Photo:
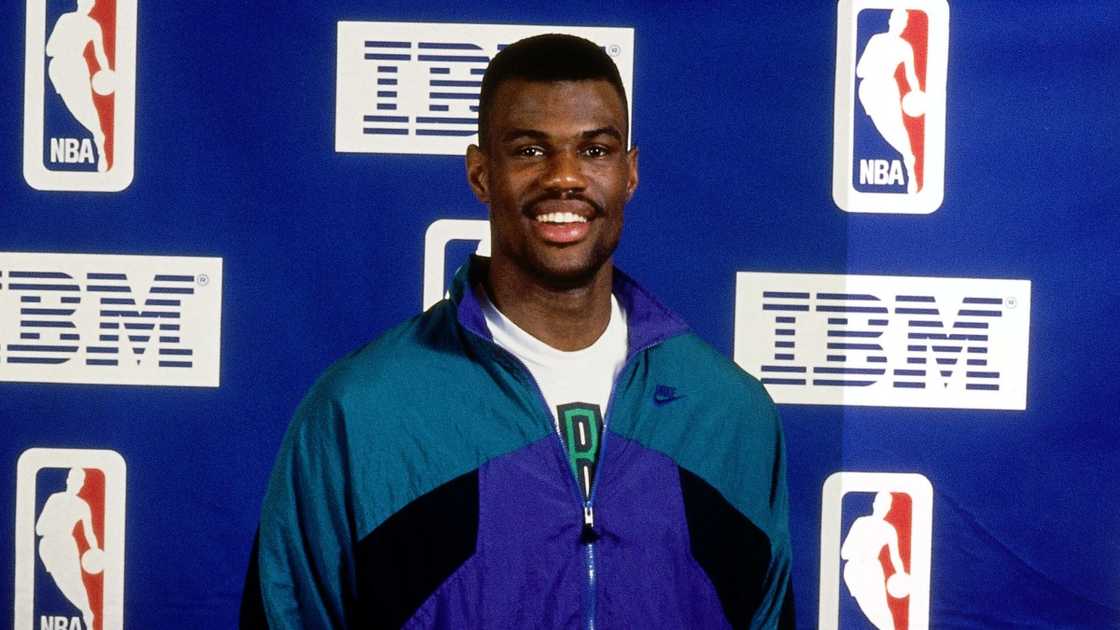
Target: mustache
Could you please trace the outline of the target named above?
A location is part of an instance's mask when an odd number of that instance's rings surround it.
[[[521,211],[524,216],[533,216],[533,210],[539,204],[546,201],[562,201],[577,200],[586,204],[594,210],[596,217],[605,215],[605,208],[599,203],[589,198],[578,192],[572,191],[547,191],[530,200],[521,206]]]

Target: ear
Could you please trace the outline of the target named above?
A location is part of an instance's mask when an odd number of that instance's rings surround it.
[[[472,144],[468,148],[466,154],[466,172],[469,186],[478,200],[484,204],[490,204],[488,185],[488,156],[476,145]]]
[[[632,197],[639,183],[638,164],[638,147],[634,145],[627,154],[628,170],[627,193],[627,202]]]

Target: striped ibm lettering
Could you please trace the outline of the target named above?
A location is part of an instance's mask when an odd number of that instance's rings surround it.
[[[18,339],[4,344],[3,363],[55,365],[72,361],[84,349],[84,364],[90,366],[116,366],[129,360],[139,366],[143,362],[163,368],[189,368],[193,366],[193,350],[183,345],[181,337],[181,313],[184,297],[194,294],[198,276],[177,274],[154,274],[144,295],[139,294],[126,273],[88,272],[84,274],[39,270],[0,271],[0,290],[18,296]],[[92,310],[97,323],[96,330],[80,330],[79,319]]]
[[[947,388],[949,379],[964,379],[965,390],[999,391],[1000,371],[989,366],[988,357],[990,328],[1002,316],[1005,305],[1002,297],[980,295],[965,297],[959,308],[949,309],[939,306],[934,295],[892,295],[892,306],[873,294],[797,291],[763,291],[762,310],[773,313],[774,359],[761,365],[763,384],[848,387],[868,387],[886,379],[895,388],[923,389],[938,383]],[[798,361],[798,322],[811,314],[826,319],[825,339],[826,361],[822,364],[808,365]],[[892,328],[902,328],[906,344],[903,366],[888,366],[887,333]]]

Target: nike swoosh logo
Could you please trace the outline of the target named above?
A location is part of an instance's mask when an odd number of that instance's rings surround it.
[[[654,402],[657,406],[661,406],[685,397],[684,395],[677,395],[675,388],[659,385],[655,391],[653,396]]]

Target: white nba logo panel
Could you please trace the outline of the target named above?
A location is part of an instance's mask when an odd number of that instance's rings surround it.
[[[734,359],[742,368],[759,378],[777,403],[1018,410],[1026,409],[1031,287],[1029,280],[742,272],[737,275]]]
[[[932,485],[923,475],[910,473],[838,472],[830,476],[823,485],[820,554],[819,630],[836,630],[841,627],[863,628],[874,627],[884,630],[922,630],[929,627],[930,577],[932,540]],[[857,622],[841,623],[854,617]],[[845,502],[845,496],[858,500]]]
[[[117,452],[105,450],[31,448],[20,455],[17,466],[16,511],[15,535],[16,539],[14,629],[19,630],[54,628],[91,628],[98,623],[102,630],[120,630],[123,626],[124,600],[125,484],[125,462]]]
[[[121,191],[132,182],[134,165],[136,24],[137,0],[115,0],[96,3],[89,1],[60,3],[55,0],[28,0],[25,48],[25,68],[23,168],[25,180],[33,188],[46,191]]]
[[[949,8],[946,0],[839,0],[838,9],[834,118],[833,197],[838,207],[848,212],[926,214],[939,208],[944,197],[946,90],[948,51]]]
[[[579,36],[600,44],[617,65],[627,94],[632,94],[634,30],[630,28],[521,25],[339,21],[338,34],[335,150],[341,152],[419,154],[463,156],[468,145],[477,141],[477,107],[482,75],[490,59],[504,46],[530,36],[551,33],[564,33]]]
[[[217,387],[219,383],[221,324],[222,262],[221,258],[0,252],[0,381]]]

